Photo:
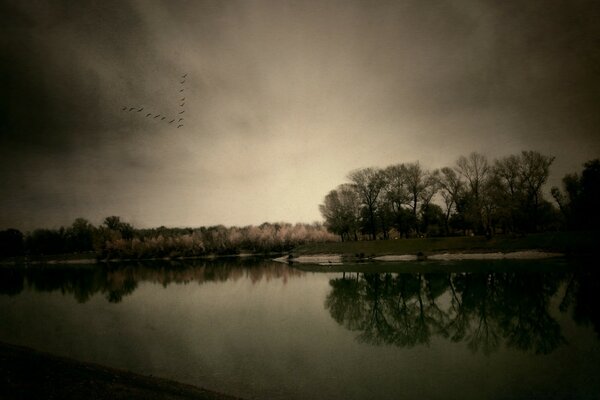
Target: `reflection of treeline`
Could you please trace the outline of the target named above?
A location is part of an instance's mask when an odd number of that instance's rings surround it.
[[[392,165],[385,168],[366,168],[353,171],[348,175],[349,183],[342,184],[327,194],[320,209],[329,230],[340,236],[342,240],[356,240],[363,237],[376,238],[428,235],[432,236],[473,233],[491,235],[495,233],[532,232],[563,228],[574,229],[597,229],[600,222],[600,213],[597,205],[600,201],[600,160],[596,159],[585,164],[582,175],[570,174],[563,179],[564,189],[552,188],[552,194],[561,211],[544,198],[542,189],[549,176],[549,169],[555,158],[533,151],[525,151],[491,162],[482,154],[472,153],[467,157],[461,156],[454,166],[429,171],[417,162]]]
[[[303,243],[336,240],[335,236],[330,233],[320,224],[311,224],[265,223],[259,226],[233,227],[216,226],[196,228],[172,228],[136,229],[128,223],[121,221],[119,217],[114,216],[106,218],[100,226],[95,226],[85,219],[77,218],[70,227],[55,229],[37,229],[25,235],[13,229],[0,232],[0,256],[37,255],[46,255],[70,253],[95,252],[100,258],[123,258],[134,259],[176,257],[192,257],[213,254],[263,253],[285,251]]]
[[[171,284],[183,284],[195,282],[201,284],[208,282],[223,282],[229,280],[248,279],[253,283],[263,280],[280,279],[285,283],[289,277],[302,275],[302,272],[286,266],[267,261],[259,262],[255,260],[228,260],[227,262],[209,261],[200,261],[181,263],[170,263],[162,262],[155,265],[130,265],[108,266],[104,268],[80,268],[64,267],[42,268],[0,268],[0,294],[17,295],[26,288],[41,292],[59,291],[70,294],[79,302],[87,302],[94,294],[101,294],[111,302],[120,302],[124,296],[132,293],[142,281],[159,284],[165,287]]]
[[[409,274],[358,274],[329,281],[332,288],[326,300],[326,307],[336,321],[350,330],[359,332],[358,340],[374,344],[390,344],[406,347],[430,343],[431,337],[435,335],[456,342],[465,342],[470,349],[488,354],[498,348],[503,341],[507,347],[547,354],[565,342],[560,326],[552,315],[553,297],[562,295],[559,308],[563,313],[569,310],[577,323],[584,324],[591,323],[600,338],[600,314],[594,306],[594,297],[598,290],[599,277],[588,272],[545,273],[499,272],[495,273]]]

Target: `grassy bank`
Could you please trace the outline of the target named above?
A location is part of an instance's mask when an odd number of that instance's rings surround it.
[[[206,400],[235,400],[235,398],[173,381],[140,375],[129,372],[55,356],[22,347],[0,343],[0,398],[8,400],[17,399],[102,399],[152,400],[159,399],[181,400],[185,399]]]
[[[568,255],[591,254],[600,246],[600,236],[598,232],[547,232],[520,236],[497,235],[489,240],[482,236],[466,237],[450,237],[365,241],[316,243],[307,244],[296,247],[291,254],[295,256],[315,254],[340,254],[345,257],[368,257],[390,255],[416,254],[420,252],[426,255],[448,252],[508,252],[522,250],[538,250],[564,253]]]

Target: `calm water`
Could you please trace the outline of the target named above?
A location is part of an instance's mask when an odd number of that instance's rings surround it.
[[[326,273],[303,271],[265,260],[230,260],[210,263],[138,265],[82,268],[64,267],[19,269],[0,268],[0,340],[79,359],[181,381],[246,398],[407,399],[600,398],[600,313],[595,305],[600,287],[600,275],[581,265],[570,265],[565,261],[431,263],[385,265],[385,272],[373,266],[370,273],[356,272],[358,266],[347,267],[355,272]]]

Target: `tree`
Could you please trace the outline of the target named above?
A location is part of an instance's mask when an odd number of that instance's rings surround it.
[[[568,228],[577,229],[587,229],[598,230],[600,225],[600,210],[597,205],[600,204],[600,159],[595,159],[585,163],[580,177],[577,173],[566,175],[563,179],[563,191],[553,186],[551,192],[566,220]]]
[[[120,217],[116,216],[110,216],[105,218],[104,224],[108,230],[119,232],[123,239],[129,239],[133,238],[134,229],[132,225],[128,223],[121,222]]]
[[[376,239],[377,232],[376,215],[378,199],[385,185],[385,180],[383,172],[376,168],[365,168],[351,172],[348,177],[352,183],[355,190],[364,208],[367,219],[367,229],[370,233],[373,240]]]
[[[332,232],[339,235],[342,241],[351,239],[352,238],[357,239],[357,232],[360,220],[360,210],[361,202],[353,186],[349,184],[341,184],[338,188],[331,191],[325,196],[324,203],[319,206],[320,211],[323,216],[327,228]]]
[[[543,155],[535,151],[524,151],[517,155],[512,155],[496,161],[492,173],[490,181],[493,200],[497,208],[498,217],[506,230],[511,231],[517,230],[528,231],[534,231],[539,229],[547,210],[547,206],[541,190],[549,175],[549,168],[555,157]]]
[[[490,168],[487,157],[479,153],[473,152],[468,157],[462,156],[457,160],[456,166],[456,170],[458,174],[465,178],[468,191],[464,194],[470,198],[469,204],[465,217],[466,221],[477,231],[481,233],[485,230],[482,199],[482,191],[490,172]]]
[[[460,201],[460,197],[464,189],[464,183],[454,169],[445,166],[436,177],[445,208],[444,217],[444,223],[445,233],[449,234],[450,230],[449,223],[452,212],[454,211],[458,212],[458,205]]]
[[[83,218],[77,218],[73,223],[66,231],[67,251],[93,251],[93,246],[94,226],[90,222]]]
[[[18,256],[23,254],[23,234],[19,230],[13,229],[8,229],[6,230],[0,231],[0,257],[7,257]]]
[[[494,181],[493,183],[497,190],[495,193],[495,200],[500,210],[500,219],[505,231],[514,231],[519,224],[521,218],[520,214],[520,205],[522,201],[523,194],[521,178],[521,161],[517,155],[512,155],[496,161],[493,170]]]
[[[525,226],[527,230],[538,230],[541,219],[541,214],[540,210],[544,200],[541,189],[548,179],[550,166],[556,157],[542,155],[541,153],[533,151],[523,151],[521,154],[521,178],[524,194],[524,207],[525,215],[529,216],[525,221]]]
[[[407,234],[411,226],[409,213],[406,209],[410,206],[411,196],[407,184],[407,170],[405,164],[398,164],[387,167],[384,171],[386,185],[384,189],[384,194],[381,201],[386,205],[385,209],[388,215],[389,220],[396,230],[401,234]]]

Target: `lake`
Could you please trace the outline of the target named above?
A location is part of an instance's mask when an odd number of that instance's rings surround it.
[[[0,341],[144,374],[163,377],[246,398],[267,399],[459,399],[580,399],[600,397],[600,312],[595,302],[600,291],[600,274],[588,263],[563,260],[527,261],[478,261],[345,265],[340,272],[311,271],[309,266],[297,268],[268,260],[231,258],[214,261],[164,262],[99,266],[54,266],[21,268],[1,267],[0,276]]]

